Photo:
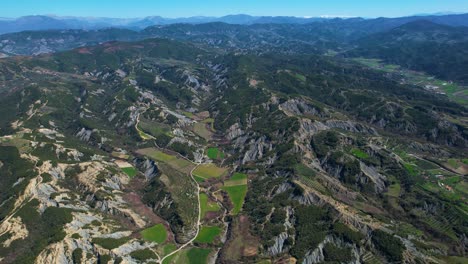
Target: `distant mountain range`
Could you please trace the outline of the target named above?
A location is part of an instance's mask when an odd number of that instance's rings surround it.
[[[338,19],[339,20],[365,20],[362,18],[345,18],[313,17],[309,18],[285,16],[253,16],[242,14],[237,15],[229,15],[221,17],[209,17],[201,16],[182,18],[166,18],[159,16],[153,16],[142,18],[107,18],[85,17],[68,17],[37,15],[33,16],[27,16],[16,18],[0,18],[0,34],[33,30],[82,29],[88,30],[114,27],[140,30],[150,26],[159,25],[165,25],[182,23],[189,24],[200,24],[214,22],[221,22],[231,24],[251,25],[254,24],[305,24],[315,22],[320,22]],[[468,26],[468,14],[452,14],[440,13],[442,14],[422,15],[418,15],[409,17],[395,18],[378,18],[387,21],[400,21],[409,22],[423,18],[433,22],[454,26]]]
[[[303,24],[312,22],[325,20],[328,18],[317,18],[285,17],[270,17],[264,16],[260,17],[240,14],[242,15],[231,15],[220,17],[206,17],[202,16],[182,18],[166,18],[159,16],[153,16],[142,18],[105,18],[83,17],[64,17],[39,15],[33,16],[26,16],[15,19],[7,18],[0,18],[0,34],[16,32],[28,30],[70,29],[98,29],[112,27],[120,27],[138,30],[155,25],[164,25],[181,23],[192,24],[198,24],[214,22],[222,22],[232,24],[246,24],[269,23],[286,23]]]

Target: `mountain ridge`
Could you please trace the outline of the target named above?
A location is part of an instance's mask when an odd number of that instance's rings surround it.
[[[153,25],[164,25],[182,23],[196,24],[214,22],[221,22],[233,24],[240,24],[244,25],[272,23],[277,24],[283,23],[298,24],[304,24],[316,22],[323,22],[334,19],[349,20],[357,19],[355,18],[335,18],[313,17],[309,18],[286,16],[253,16],[242,14],[237,15],[228,15],[220,17],[197,17],[175,18],[166,18],[159,16],[150,16],[142,18],[123,18],[77,17],[62,17],[42,15],[29,16],[0,20],[0,34],[16,32],[27,30],[69,29],[100,29],[108,27],[121,27],[138,30]],[[413,16],[397,18],[376,18],[379,19],[384,19],[388,21],[410,21],[424,18],[433,21],[443,24],[464,26],[468,26],[468,22],[465,21],[468,14],[451,14],[449,15],[441,15]],[[368,21],[374,19],[364,19]]]

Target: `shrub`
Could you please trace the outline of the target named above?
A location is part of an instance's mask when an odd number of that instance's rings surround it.
[[[402,242],[397,238],[392,235],[380,230],[375,230],[372,235],[372,240],[378,250],[385,254],[388,260],[394,262],[398,262],[402,260],[402,254],[405,248]]]

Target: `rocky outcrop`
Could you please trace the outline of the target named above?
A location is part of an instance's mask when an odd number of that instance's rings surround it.
[[[253,139],[248,143],[249,147],[247,151],[246,151],[242,160],[243,164],[263,158],[264,154],[267,152],[272,150],[272,144],[266,142],[266,136],[263,136],[257,139]]]
[[[309,104],[305,101],[302,99],[298,98],[294,98],[287,101],[281,104],[280,104],[279,108],[287,114],[290,115],[297,116],[306,115],[322,117],[326,116],[326,114],[321,110]]]
[[[373,182],[375,187],[375,192],[380,193],[384,191],[386,187],[385,185],[386,177],[378,172],[376,168],[374,167],[368,166],[362,162],[360,162],[360,168],[363,173]]]
[[[244,131],[243,131],[238,123],[236,123],[230,127],[227,131],[226,135],[227,139],[232,140],[241,136],[244,134]]]
[[[87,130],[87,129],[83,127],[79,132],[78,131],[76,135],[80,140],[85,141],[89,141],[91,137],[91,134],[94,132],[91,130]]]
[[[150,181],[152,179],[158,175],[159,174],[159,170],[155,162],[149,159],[145,158],[138,157],[133,160],[133,164],[136,165],[134,166],[144,173],[146,180]]]
[[[317,121],[313,121],[308,119],[302,119],[300,123],[300,128],[302,132],[310,135],[310,136],[315,134],[320,131],[327,130],[334,128],[340,129],[351,132],[356,133],[361,133],[373,135],[377,135],[377,132],[372,128],[352,121],[334,120],[328,120],[324,122]]]
[[[302,264],[312,264],[319,263],[325,260],[325,257],[323,251],[324,246],[329,243],[342,248],[346,247],[350,248],[354,259],[347,263],[358,264],[360,263],[359,257],[363,252],[363,250],[356,247],[356,245],[344,242],[344,241],[333,236],[328,236],[314,249],[309,251],[304,258]]]
[[[26,239],[29,234],[28,230],[24,224],[23,225],[22,219],[18,216],[19,217],[15,217],[5,220],[0,226],[0,234],[4,235],[5,234],[9,234],[9,238],[2,243],[3,247],[9,247],[13,241],[15,241],[21,239]]]
[[[282,232],[279,236],[275,237],[274,241],[274,245],[268,248],[268,255],[273,256],[275,256],[283,252],[284,244],[286,240],[289,236],[288,235],[286,232]]]

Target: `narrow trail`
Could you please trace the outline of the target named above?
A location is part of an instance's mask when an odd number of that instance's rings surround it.
[[[155,140],[156,138],[151,135],[148,134],[138,128],[138,127],[140,120],[140,116],[142,113],[138,113],[135,125],[135,129],[136,129],[140,136],[143,140],[150,139],[151,139]],[[143,112],[143,113],[146,112],[147,109]],[[144,135],[145,137],[142,136]],[[147,137],[149,138],[144,138]]]
[[[196,166],[191,170],[189,174],[191,178],[195,184],[197,188],[198,213],[196,225],[196,232],[193,238],[175,250],[161,258],[158,254],[156,254],[158,258],[157,263],[163,263],[167,259],[172,256],[176,254],[191,244],[195,240],[198,235],[200,231],[201,221],[201,206],[200,195],[201,189],[199,184],[194,177],[193,172],[201,165],[207,163],[201,162],[195,162],[179,154],[177,156],[188,161]],[[138,128],[138,125],[140,121],[140,116],[142,113],[138,113],[136,121],[135,128],[143,139],[157,139],[152,136],[145,133]],[[150,138],[144,138],[142,135],[148,136]],[[155,143],[157,147],[164,150],[164,148],[161,148]],[[205,154],[203,150],[202,156]],[[147,109],[142,112],[144,113]]]
[[[163,263],[165,259],[169,258],[169,257],[174,255],[183,249],[188,246],[195,240],[198,235],[200,231],[201,221],[201,211],[200,190],[201,192],[200,186],[196,180],[193,175],[193,171],[197,169],[200,165],[204,164],[203,162],[197,163],[190,160],[182,156],[184,159],[196,165],[190,172],[190,176],[194,182],[197,188],[197,192],[198,210],[198,214],[196,228],[196,232],[193,238],[186,243],[181,246],[177,249],[163,257],[163,258],[159,260],[159,263]]]

